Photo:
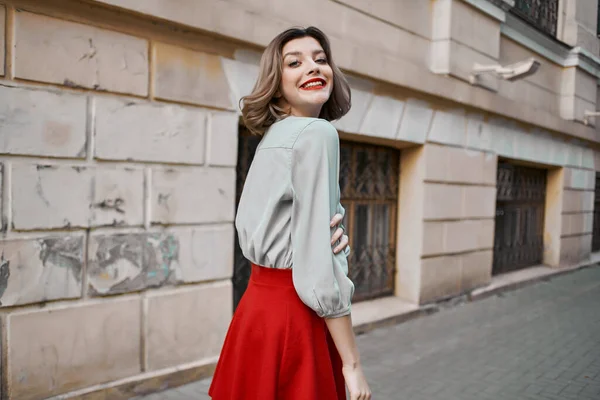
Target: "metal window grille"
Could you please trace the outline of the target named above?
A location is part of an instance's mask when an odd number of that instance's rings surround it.
[[[545,33],[553,37],[556,37],[558,20],[559,0],[516,0],[515,5],[511,10],[512,13],[530,24],[540,31]]]
[[[495,229],[493,267],[492,274],[499,274],[539,264],[543,261],[543,241],[544,219],[547,171],[503,163],[499,163],[497,175],[497,197]]]

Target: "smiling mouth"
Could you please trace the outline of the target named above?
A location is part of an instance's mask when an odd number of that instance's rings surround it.
[[[317,78],[318,79],[312,79],[306,82],[302,85],[300,87],[301,89],[306,90],[318,90],[323,88],[327,85],[326,84],[325,80]]]

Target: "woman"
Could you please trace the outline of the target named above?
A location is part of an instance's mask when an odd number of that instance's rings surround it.
[[[347,251],[335,253],[330,247],[340,239],[341,230],[334,228],[345,212],[339,202],[339,140],[336,129],[328,122],[344,116],[350,110],[350,89],[343,75],[333,62],[328,38],[315,27],[289,29],[277,36],[267,47],[261,59],[259,76],[253,92],[243,99],[243,119],[248,129],[255,134],[264,134],[249,171],[238,208],[236,223],[240,245],[245,257],[253,263],[249,285],[233,317],[213,379],[209,393],[214,400],[346,400],[345,381],[352,400],[370,400],[371,394],[362,371],[351,322],[350,305],[354,287],[348,276]]]

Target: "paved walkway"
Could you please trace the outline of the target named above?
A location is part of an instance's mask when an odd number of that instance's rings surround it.
[[[594,267],[483,300],[446,309],[438,313],[391,327],[377,329],[358,338],[364,366],[375,400],[407,399],[416,400],[600,400],[600,267]],[[210,381],[206,380],[142,398],[146,400],[208,400],[207,391]]]

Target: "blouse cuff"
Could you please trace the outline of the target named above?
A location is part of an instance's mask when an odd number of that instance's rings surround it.
[[[347,308],[335,313],[326,315],[322,318],[332,319],[333,318],[338,318],[346,316],[351,314],[351,306],[348,306]]]

